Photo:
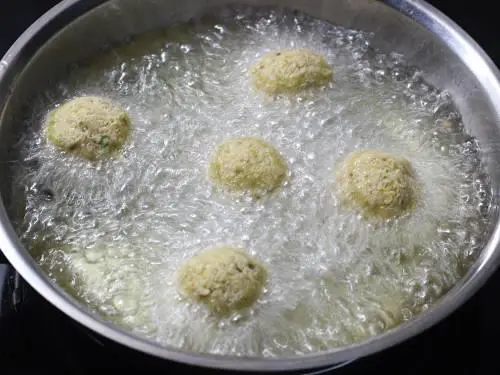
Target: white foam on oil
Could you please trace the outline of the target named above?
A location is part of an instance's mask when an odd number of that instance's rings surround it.
[[[219,16],[143,36],[72,69],[66,80],[50,88],[37,99],[19,150],[21,157],[15,168],[13,201],[24,205],[16,222],[20,235],[50,276],[113,322],[158,342],[190,350],[222,354],[261,356],[298,355],[350,344],[380,333],[426,309],[459,279],[481,249],[488,222],[489,188],[479,166],[478,148],[474,139],[466,135],[447,94],[425,84],[419,71],[406,66],[401,55],[375,52],[370,46],[370,35],[337,27],[296,13],[288,12],[225,9]],[[360,148],[377,148],[406,157],[412,164],[423,187],[423,197],[414,212],[400,219],[378,224],[365,222],[356,214],[338,205],[335,193],[334,167],[350,152]],[[225,318],[214,317],[203,307],[178,296],[174,274],[182,263],[202,249],[220,244],[232,244],[245,248],[269,268],[269,279],[263,294],[253,307]],[[129,111],[134,124],[131,137],[119,159],[93,163],[62,153],[44,141],[40,131],[45,113],[69,98],[86,94],[111,97]],[[274,144],[286,158],[291,174],[286,186],[268,199],[257,202],[227,196],[211,186],[207,176],[208,160],[216,145],[233,136],[256,135]],[[323,55],[334,68],[334,80],[327,88],[313,89],[294,97],[266,98],[251,88],[248,72],[251,65],[267,51],[299,47],[310,48]]]

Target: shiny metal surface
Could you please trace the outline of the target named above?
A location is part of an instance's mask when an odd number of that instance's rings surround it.
[[[35,290],[70,317],[103,336],[140,351],[163,358],[195,365],[236,370],[277,371],[319,368],[351,360],[383,350],[423,331],[448,315],[475,293],[496,269],[500,261],[500,229],[497,206],[492,210],[494,217],[489,240],[478,260],[461,282],[445,295],[440,302],[415,319],[383,334],[362,343],[317,354],[288,358],[241,358],[190,353],[172,348],[164,348],[126,332],[90,313],[45,276],[34,262],[17,237],[4,207],[5,199],[9,196],[6,171],[7,147],[16,131],[16,119],[29,97],[63,66],[95,52],[102,46],[173,21],[187,19],[213,6],[229,2],[222,0],[184,0],[180,2],[165,0],[65,0],[48,12],[31,26],[17,41],[0,62],[0,164],[2,200],[0,204],[0,246],[8,259]],[[436,86],[447,89],[452,93],[470,133],[478,139],[484,154],[483,159],[492,181],[494,202],[498,201],[500,182],[500,73],[490,59],[468,35],[443,14],[425,2],[417,0],[248,0],[240,2],[253,5],[279,5],[294,8],[343,26],[374,32],[373,45],[381,50],[400,52],[425,72],[425,78]]]

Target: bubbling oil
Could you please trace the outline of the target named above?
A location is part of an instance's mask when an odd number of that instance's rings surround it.
[[[392,328],[428,308],[462,277],[482,247],[486,232],[490,199],[488,182],[481,168],[478,144],[466,132],[447,92],[428,86],[419,70],[408,66],[400,54],[378,52],[370,46],[371,34],[339,27],[292,11],[224,8],[215,15],[140,36],[70,69],[67,77],[38,96],[18,147],[20,157],[14,168],[12,211],[19,235],[49,276],[108,320],[156,342],[194,351],[249,356],[299,355],[349,345]],[[365,222],[356,213],[338,205],[335,192],[334,169],[349,152],[362,148],[376,148],[404,156],[411,162],[423,187],[422,198],[413,213],[382,223]],[[178,296],[174,275],[182,263],[202,249],[220,244],[231,244],[245,248],[269,268],[269,280],[261,297],[251,308],[225,317],[214,317],[203,307]],[[79,95],[101,95],[116,100],[130,113],[133,123],[132,135],[119,158],[92,163],[61,152],[45,142],[41,129],[45,115],[58,104]],[[246,135],[261,137],[276,146],[285,157],[291,173],[286,184],[274,196],[258,201],[228,196],[212,186],[207,177],[208,158],[216,146],[229,138]],[[334,80],[328,87],[307,90],[295,96],[266,97],[251,88],[248,70],[262,54],[276,49],[305,47],[323,54],[334,70]]]

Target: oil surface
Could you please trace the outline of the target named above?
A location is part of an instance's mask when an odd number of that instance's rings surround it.
[[[162,344],[210,353],[257,356],[301,355],[353,343],[384,331],[426,309],[461,278],[482,247],[488,222],[489,188],[480,167],[479,150],[475,140],[466,133],[449,95],[426,84],[418,70],[407,66],[402,55],[378,52],[370,46],[371,35],[338,27],[294,12],[247,9],[225,9],[217,15],[141,36],[70,69],[67,78],[40,94],[26,123],[26,131],[18,145],[20,157],[14,169],[12,212],[21,238],[50,277],[109,320]],[[338,205],[335,191],[334,168],[349,152],[366,147],[381,149],[408,158],[423,186],[423,197],[412,214],[377,225]],[[204,308],[178,296],[174,274],[181,264],[199,250],[221,244],[241,245],[268,267],[269,279],[264,293],[253,307],[225,318],[213,316]],[[120,158],[94,163],[61,152],[45,142],[42,127],[46,113],[66,100],[79,95],[101,95],[115,100],[131,113],[133,133]],[[229,138],[244,135],[258,136],[273,144],[285,157],[291,173],[286,184],[270,198],[258,201],[227,195],[211,185],[206,174],[209,158],[216,145]],[[247,71],[268,50],[306,47],[324,55],[334,70],[334,80],[328,87],[308,90],[299,95],[268,98],[252,89]]]

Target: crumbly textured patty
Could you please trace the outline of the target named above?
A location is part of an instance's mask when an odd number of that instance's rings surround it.
[[[324,57],[308,49],[288,49],[286,50],[270,52],[265,55],[256,63],[251,67],[250,72],[254,84],[256,88],[268,94],[273,95],[282,93],[293,92],[312,86],[321,86],[326,84],[332,80],[333,74],[332,69],[328,64]]]
[[[64,150],[91,160],[100,159],[109,156],[121,148],[129,136],[130,128],[130,118],[126,111],[108,99],[92,96],[82,96],[74,99],[53,110],[47,117],[47,138],[54,145]]]
[[[287,174],[288,168],[283,158],[277,149],[270,144],[258,138],[252,137],[239,137],[227,141],[219,145],[215,151],[212,157],[209,168],[209,174],[214,183],[232,191],[243,192],[247,192],[256,197],[273,191],[280,186]]]
[[[221,246],[204,251],[188,260],[178,271],[178,282],[181,292],[196,301],[204,303],[211,310],[218,313],[227,313],[251,306],[258,298],[265,283],[267,274],[265,267],[252,257],[246,254],[243,250],[227,246]]]
[[[336,176],[340,193],[344,202],[359,209],[365,217],[377,217],[385,219],[401,215],[414,207],[418,198],[418,185],[410,162],[403,158],[388,153],[375,150],[362,150],[353,152],[347,156],[337,170]]]

